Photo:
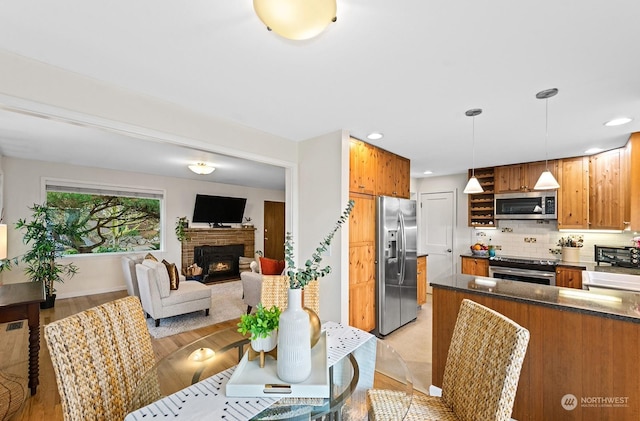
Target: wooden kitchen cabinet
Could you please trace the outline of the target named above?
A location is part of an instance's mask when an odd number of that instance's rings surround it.
[[[376,148],[372,145],[351,137],[350,142],[350,192],[374,195],[376,186]]]
[[[404,198],[409,198],[410,192],[410,161],[405,158],[384,150],[378,148],[377,159],[378,172],[376,193],[380,195]]]
[[[487,258],[483,258],[469,257],[461,256],[461,273],[471,275],[489,277],[489,262]]]
[[[548,168],[557,180],[558,174],[558,160],[549,160],[548,162],[542,161],[495,167],[495,189],[496,193],[527,192],[532,191],[536,183],[542,172]]]
[[[349,324],[365,331],[372,331],[375,327],[375,196],[351,193],[350,198],[355,204],[349,219]]]
[[[558,171],[558,181],[560,185],[557,195],[557,203],[558,229],[585,229],[589,227],[588,223],[589,185],[589,159],[586,157],[577,157],[559,160]]]
[[[626,193],[629,198],[628,205],[629,222],[631,231],[640,231],[640,133],[632,133],[626,146],[626,156],[628,167]]]
[[[420,305],[426,304],[427,300],[427,256],[419,256],[417,259],[417,304]]]
[[[561,266],[556,267],[556,286],[561,287],[574,288],[578,289],[582,289],[582,272],[583,268],[569,267]]]
[[[625,219],[626,214],[627,198],[624,193],[627,187],[623,174],[626,169],[623,159],[625,154],[624,149],[616,149],[594,155],[589,158],[589,229],[601,229],[624,230],[630,222]]]

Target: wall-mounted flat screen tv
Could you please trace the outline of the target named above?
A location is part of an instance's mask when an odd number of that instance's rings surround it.
[[[197,223],[208,223],[214,226],[219,226],[225,223],[242,223],[246,202],[246,198],[216,196],[197,194],[196,197],[192,222]]]

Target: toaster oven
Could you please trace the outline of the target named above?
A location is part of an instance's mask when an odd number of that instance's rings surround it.
[[[606,263],[614,266],[632,268],[640,268],[640,249],[636,247],[626,246],[604,246],[594,245],[595,260],[598,266],[601,263]]]

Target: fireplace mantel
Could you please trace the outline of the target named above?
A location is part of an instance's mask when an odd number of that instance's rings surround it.
[[[255,253],[255,232],[256,228],[189,228],[185,229],[185,234],[188,239],[182,242],[181,266],[183,273],[189,265],[193,264],[194,258],[194,248],[195,246],[244,244],[244,256],[253,257]]]

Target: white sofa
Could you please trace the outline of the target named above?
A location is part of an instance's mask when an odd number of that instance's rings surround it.
[[[127,256],[121,256],[121,263],[127,289],[128,295],[133,296],[140,297],[139,289],[136,272],[135,265],[143,262],[144,258],[142,255],[137,257]],[[179,278],[180,282],[186,281],[186,277],[180,273]]]
[[[144,311],[155,320],[155,325],[159,327],[160,319],[192,312],[204,310],[207,317],[211,304],[211,288],[197,281],[180,281],[178,290],[171,290],[168,273],[164,264],[146,258],[142,263],[135,264],[135,270],[139,289],[140,297]]]

